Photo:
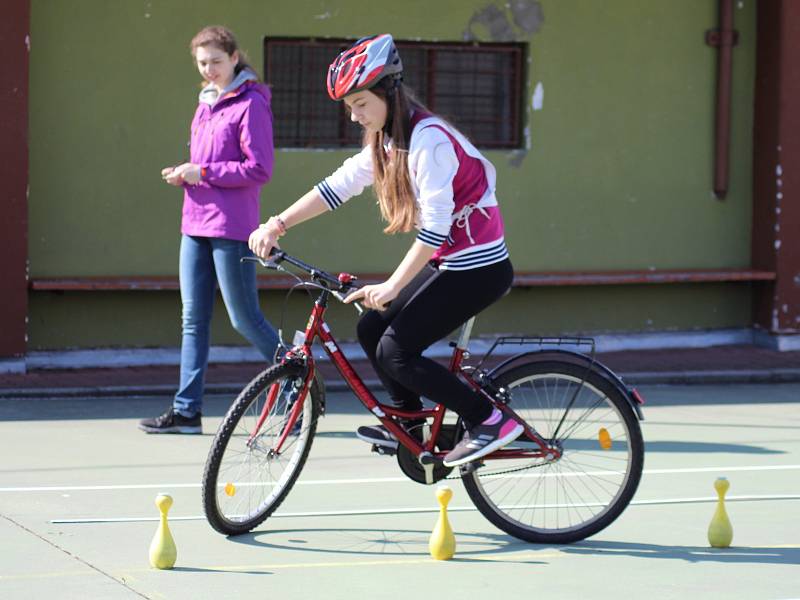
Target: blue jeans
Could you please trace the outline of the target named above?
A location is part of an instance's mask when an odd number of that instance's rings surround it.
[[[242,257],[252,255],[246,242],[233,240],[182,235],[179,272],[182,304],[182,329],[180,386],[173,403],[174,410],[189,418],[201,410],[204,383],[208,360],[210,341],[210,329],[216,288],[218,282],[231,323],[236,330],[258,349],[268,362],[273,361],[279,339],[277,333],[261,312],[258,299],[255,264],[251,262],[239,262]]]

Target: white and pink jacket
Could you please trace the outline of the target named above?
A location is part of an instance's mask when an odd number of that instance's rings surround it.
[[[418,208],[416,227],[419,231],[417,238],[421,243],[437,248],[432,258],[438,263],[440,269],[468,270],[493,264],[509,258],[505,243],[503,221],[495,195],[496,173],[494,166],[459,132],[442,119],[420,112],[413,114],[408,164]],[[330,210],[334,210],[374,182],[371,147],[367,146],[358,154],[346,160],[340,168],[316,186]]]

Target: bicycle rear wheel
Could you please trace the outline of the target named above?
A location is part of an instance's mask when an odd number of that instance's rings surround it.
[[[534,356],[526,363],[510,366],[493,376],[495,385],[505,387],[511,394],[510,407],[545,439],[560,447],[563,453],[560,459],[550,463],[543,459],[487,460],[482,467],[470,473],[462,473],[462,480],[471,499],[480,512],[497,527],[515,537],[535,543],[570,543],[594,535],[614,521],[628,505],[638,486],[643,466],[643,442],[637,416],[622,391],[604,376],[583,366],[551,359],[543,361]],[[534,444],[519,438],[512,446],[525,447]]]
[[[320,411],[321,391],[313,381],[305,397],[297,420],[288,433],[279,453],[273,450],[287,428],[289,416],[303,387],[304,373],[300,366],[288,364],[279,364],[265,370],[247,385],[226,414],[214,438],[206,463],[202,486],[203,505],[207,519],[214,529],[226,535],[235,535],[248,532],[268,518],[287,496],[304,466],[312,444]],[[258,422],[266,411],[263,423],[259,427]]]

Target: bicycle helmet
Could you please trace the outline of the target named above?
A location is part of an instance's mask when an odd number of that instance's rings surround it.
[[[386,76],[393,76],[399,80],[403,69],[401,60],[391,34],[381,34],[360,39],[348,49],[338,55],[328,69],[327,88],[330,97],[337,101],[342,100],[346,95],[371,88]]]

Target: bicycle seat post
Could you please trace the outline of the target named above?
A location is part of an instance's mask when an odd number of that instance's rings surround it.
[[[456,345],[456,348],[463,351],[466,351],[470,340],[471,334],[475,319],[474,315],[467,321],[462,325]]]

